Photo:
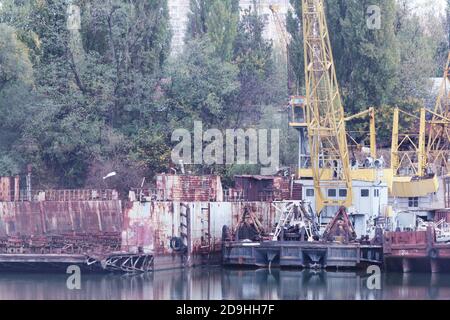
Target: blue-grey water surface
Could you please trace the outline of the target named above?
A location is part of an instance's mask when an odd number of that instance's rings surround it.
[[[68,274],[34,274],[0,273],[0,299],[37,299],[41,300],[70,299],[108,299],[121,300],[125,299],[142,300],[233,300],[237,299],[252,300],[276,300],[280,299],[293,300],[334,300],[415,299],[450,299],[450,274],[408,274],[384,273],[381,278],[381,290],[370,290],[367,286],[368,274],[351,272],[321,272],[286,270],[240,270],[216,268],[197,268],[189,270],[162,271],[144,275],[81,275],[81,290],[68,290],[66,283]]]

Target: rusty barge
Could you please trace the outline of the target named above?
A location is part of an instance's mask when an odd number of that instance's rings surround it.
[[[224,231],[223,260],[224,265],[246,266],[303,268],[320,269],[332,269],[358,268],[364,265],[374,264],[381,265],[383,260],[380,232],[372,241],[357,241],[357,235],[345,209],[341,208],[327,226],[323,233],[320,232],[313,212],[308,210],[306,203],[302,201],[283,201],[272,204],[279,213],[277,223],[273,233],[265,236],[264,229],[255,213],[248,210],[244,212],[241,222],[234,231],[225,227]]]
[[[385,258],[386,267],[390,270],[400,271],[404,273],[415,272],[430,272],[434,273],[450,271],[450,244],[447,242],[437,242],[436,231],[433,227],[429,227],[424,231],[416,231],[390,232],[386,233],[383,246],[383,250]]]
[[[153,255],[139,251],[133,252],[125,251],[121,246],[122,230],[123,226],[122,203],[115,190],[53,190],[33,192],[29,189],[24,191],[20,190],[19,178],[2,177],[0,183],[0,271],[21,271],[34,272],[66,270],[69,265],[76,265],[86,272],[144,272],[152,269],[153,261]]]
[[[0,178],[0,270],[43,271],[48,270],[65,271],[69,265],[76,265],[86,272],[142,272],[208,265],[266,267],[355,269],[370,264],[374,264],[408,272],[428,264],[427,268],[434,272],[450,270],[446,263],[450,260],[450,245],[435,238],[440,236],[433,231],[385,232],[379,227],[371,238],[358,235],[351,216],[342,210],[324,226],[317,224],[302,197],[302,186],[293,182],[289,176],[238,176],[235,189],[223,190],[219,176],[161,175],[156,177],[156,187],[130,190],[128,200],[121,200],[115,190],[53,190],[21,193],[15,178]]]

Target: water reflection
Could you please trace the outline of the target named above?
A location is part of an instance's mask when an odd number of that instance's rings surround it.
[[[239,270],[214,268],[206,269],[200,268],[191,270],[160,271],[153,274],[131,276],[127,275],[82,275],[82,290],[68,290],[66,286],[67,274],[22,274],[0,273],[0,299],[108,299],[119,300],[123,299],[176,300],[186,299],[207,300],[221,300],[250,299],[275,300],[279,299],[292,300],[358,300],[393,299],[450,299],[450,274],[383,274],[381,280],[382,290],[370,290],[367,286],[368,275],[363,273],[345,272],[322,272],[283,270]]]

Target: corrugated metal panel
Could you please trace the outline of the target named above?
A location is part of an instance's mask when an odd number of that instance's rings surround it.
[[[245,196],[245,200],[250,201],[277,201],[288,200],[292,198],[291,193],[291,181],[290,177],[276,176],[253,176],[248,175],[244,176],[235,176],[235,189],[242,192]]]
[[[218,176],[200,176],[178,175],[158,175],[156,178],[156,186],[158,195],[162,200],[177,201],[223,201],[223,194],[220,177]]]
[[[121,201],[74,201],[60,202],[54,201],[32,202],[0,202],[0,236],[8,236],[19,235],[26,236],[30,235],[61,234],[72,232],[92,233],[105,232],[121,232],[123,223],[122,217]]]

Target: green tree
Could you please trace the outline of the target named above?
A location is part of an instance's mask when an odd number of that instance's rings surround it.
[[[287,91],[282,78],[282,73],[277,68],[274,62],[274,54],[271,42],[263,38],[264,26],[264,22],[257,12],[245,9],[238,27],[238,34],[234,43],[234,55],[233,59],[234,63],[239,69],[238,79],[240,83],[240,89],[238,94],[234,103],[236,105],[235,112],[229,115],[236,118],[234,126],[249,125],[257,123],[261,117],[263,107],[267,105],[277,104],[281,105],[287,96]]]
[[[450,0],[447,0],[446,15],[446,19],[447,37],[447,42],[449,49],[450,47]]]
[[[213,128],[227,128],[226,120],[228,119],[232,100],[239,90],[240,84],[237,79],[238,71],[237,67],[229,62],[223,61],[215,54],[215,49],[208,38],[191,41],[187,43],[183,55],[177,58],[169,68],[170,83],[165,87],[170,113],[178,125],[182,124],[188,129],[194,120],[201,120],[206,125]]]
[[[0,13],[0,20],[17,27],[29,50],[35,74],[34,99],[29,105],[35,113],[24,122],[25,128],[20,140],[21,153],[35,168],[36,180],[47,186],[81,187],[85,184],[89,175],[91,185],[95,176],[98,187],[103,185],[101,177],[114,164],[123,164],[120,174],[138,184],[131,172],[139,166],[140,172],[150,173],[161,161],[159,155],[155,155],[155,164],[145,168],[145,162],[140,159],[135,144],[142,131],[165,118],[165,113],[159,106],[163,67],[169,54],[170,34],[167,0],[139,0],[135,1],[115,0],[106,3],[98,0],[72,2],[81,8],[81,26],[69,29],[67,23],[67,0],[47,0],[18,3],[6,0],[17,5],[10,10]],[[149,142],[161,135],[161,126],[150,131]]]
[[[2,120],[0,124],[0,175],[18,174],[20,171],[20,165],[23,164],[23,158],[16,148],[22,135],[30,113],[29,105],[34,97],[31,93],[34,83],[34,75],[29,50],[25,44],[19,40],[18,34],[16,29],[5,24],[0,24],[0,117]]]
[[[443,70],[443,65],[437,67],[436,57],[438,44],[425,28],[422,18],[412,12],[412,6],[408,1],[404,0],[397,4],[395,27],[395,32],[399,45],[400,59],[397,72],[397,82],[395,88],[396,96],[392,99],[395,103],[412,98],[425,100],[430,88],[428,81],[430,77],[437,76],[436,69]],[[436,24],[433,28],[435,33],[439,30]],[[436,22],[436,18],[428,17],[432,19]],[[440,72],[439,78],[442,76],[442,72]]]
[[[207,35],[215,49],[215,52],[224,60],[228,61],[232,58],[233,44],[237,34],[237,28],[239,20],[239,0],[191,0],[190,4],[191,12],[189,16],[187,39],[202,37]]]
[[[290,35],[291,40],[288,47],[289,65],[288,67],[293,76],[295,82],[293,86],[295,88],[293,94],[304,94],[305,89],[304,62],[303,37],[303,33],[301,21],[302,13],[302,1],[290,0],[291,5],[294,10],[289,10],[286,20],[286,25],[287,31]]]
[[[355,113],[373,106],[377,107],[390,101],[394,93],[396,77],[396,67],[399,61],[398,46],[394,31],[395,11],[395,0],[361,1],[351,1],[335,0],[327,2],[327,15],[337,74],[346,111],[350,113]],[[381,24],[379,29],[367,27],[367,10],[372,4],[379,7],[381,11]]]

